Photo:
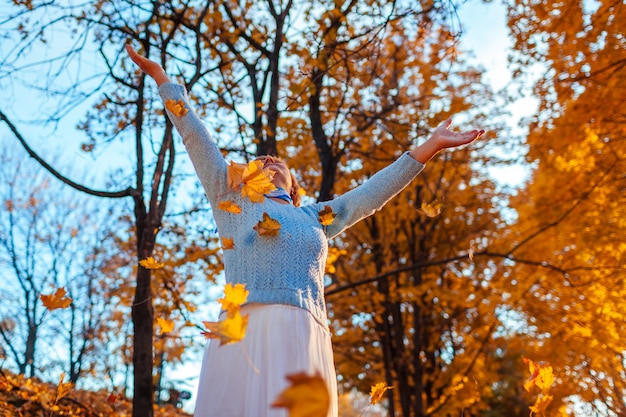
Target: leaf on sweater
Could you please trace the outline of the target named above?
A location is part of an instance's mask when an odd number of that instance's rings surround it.
[[[263,202],[266,194],[276,189],[276,186],[271,182],[274,174],[273,171],[263,169],[263,162],[259,160],[255,160],[250,162],[243,172],[242,177],[242,181],[243,185],[241,191],[241,195],[244,197],[248,197],[252,202],[259,203]]]
[[[245,336],[248,320],[248,315],[242,316],[238,308],[237,310],[232,313],[229,312],[224,320],[216,322],[202,322],[208,331],[202,333],[205,337],[209,338],[220,339],[220,346],[227,344],[235,343],[241,341]]]
[[[218,203],[218,209],[219,209],[235,214],[240,214],[242,210],[240,206],[235,203],[231,200],[226,200],[228,201],[222,201]]]
[[[280,222],[272,218],[265,212],[263,214],[263,220],[259,221],[253,228],[261,236],[278,236],[281,226]]]
[[[171,320],[166,319],[159,317],[157,319],[157,324],[160,328],[160,333],[162,334],[171,332],[174,328],[174,322]]]
[[[234,239],[231,237],[222,237],[221,240],[222,249],[225,250],[233,250],[235,247],[234,243]]]
[[[72,303],[72,299],[68,297],[65,297],[67,291],[63,288],[58,288],[53,294],[47,295],[42,294],[40,297],[44,306],[49,310],[62,309],[69,307]]]
[[[176,100],[169,99],[165,101],[165,105],[166,109],[170,111],[174,116],[180,117],[184,116],[188,111],[187,107],[182,99]]]
[[[140,261],[139,264],[145,268],[150,270],[163,268],[164,264],[162,263],[157,262],[153,257],[149,257],[145,259]]]
[[[323,210],[319,211],[318,216],[319,214],[319,220],[323,226],[328,226],[332,224],[336,216],[333,212],[330,206],[326,205]]]
[[[433,218],[438,216],[441,212],[443,207],[443,203],[436,200],[434,200],[434,201],[430,203],[422,202],[421,207],[419,211],[428,217]]]
[[[381,401],[386,391],[393,388],[392,386],[387,386],[386,382],[381,382],[371,386],[370,397],[370,401],[372,405],[374,405]]]
[[[330,404],[330,395],[326,384],[319,372],[312,376],[302,373],[287,375],[287,379],[290,381],[291,385],[281,392],[274,402],[272,403],[272,407],[279,408],[286,408],[289,413],[289,417],[327,417]]]

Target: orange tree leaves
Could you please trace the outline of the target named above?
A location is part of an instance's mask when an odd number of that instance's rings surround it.
[[[262,220],[257,223],[253,228],[261,236],[267,236],[271,237],[274,236],[278,236],[281,228],[281,224],[277,220],[272,218],[264,211]]]
[[[272,407],[286,408],[289,413],[289,417],[327,417],[330,404],[330,396],[326,383],[319,373],[313,375],[309,375],[305,373],[299,373],[286,376],[291,385],[280,393],[278,397],[272,402]]]

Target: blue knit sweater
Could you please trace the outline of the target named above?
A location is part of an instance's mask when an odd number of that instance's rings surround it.
[[[405,152],[399,159],[370,178],[363,184],[331,201],[296,207],[290,204],[282,204],[266,197],[264,203],[253,203],[238,192],[229,188],[227,181],[227,163],[200,119],[191,109],[184,86],[171,83],[163,83],[158,90],[163,100],[182,100],[189,111],[180,118],[168,110],[168,116],[180,134],[199,178],[210,201],[220,237],[233,238],[234,249],[224,250],[225,278],[228,283],[243,283],[249,291],[248,303],[283,304],[292,305],[308,310],[321,323],[326,325],[327,321],[324,293],[324,274],[329,240],[360,220],[371,215],[409,184],[424,166]],[[253,228],[263,217],[264,212],[281,223],[281,227],[278,236],[261,236]],[[331,225],[323,227],[319,219],[319,212],[329,205],[336,217]],[[240,214],[234,214],[217,208],[219,201],[232,200],[243,209]]]

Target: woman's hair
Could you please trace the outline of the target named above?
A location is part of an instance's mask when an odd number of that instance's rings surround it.
[[[289,169],[292,185],[291,189],[287,190],[293,202],[294,206],[299,207],[301,203],[300,187],[296,178],[290,169]],[[265,163],[267,159],[272,159],[284,163],[288,168],[288,164],[281,158],[275,156],[267,155],[257,156],[256,160],[259,160]]]

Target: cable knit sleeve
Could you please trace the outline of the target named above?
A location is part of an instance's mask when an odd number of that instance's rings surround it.
[[[315,204],[320,210],[329,205],[336,217],[333,222],[326,230],[328,238],[334,237],[359,221],[373,214],[380,209],[390,200],[405,188],[423,169],[424,165],[414,159],[406,152],[397,160],[375,174],[361,185],[330,201]]]
[[[198,176],[212,205],[217,204],[218,197],[227,191],[227,164],[203,123],[192,109],[184,86],[168,82],[161,85],[158,90],[165,105],[170,100],[183,105],[185,110],[178,115],[166,108],[168,116],[179,133],[182,137],[185,146]]]

